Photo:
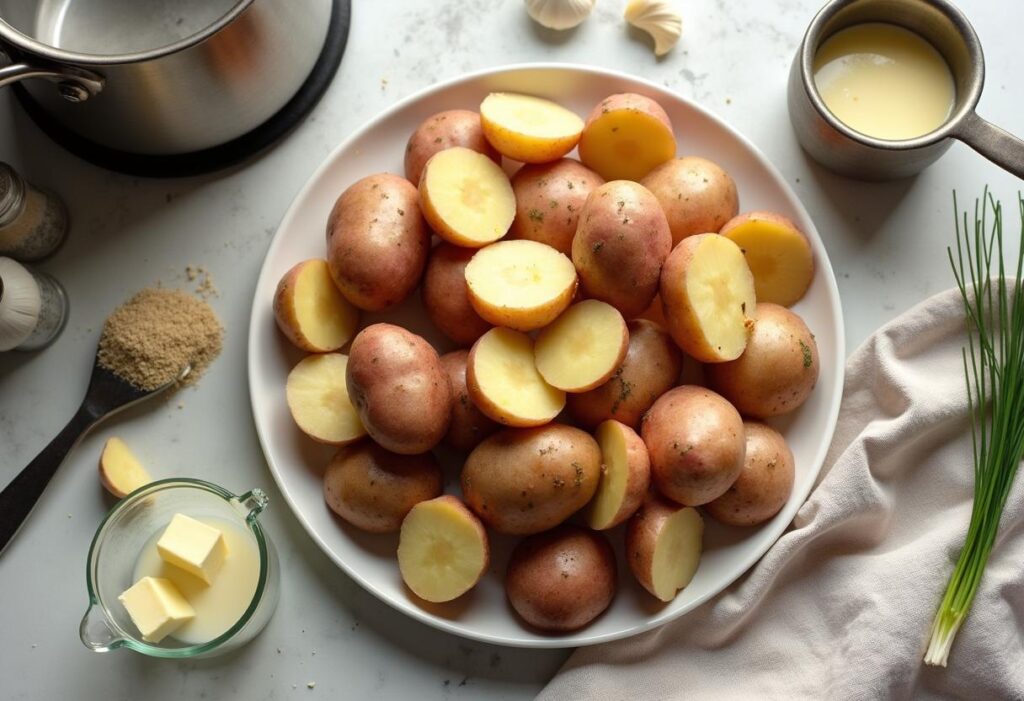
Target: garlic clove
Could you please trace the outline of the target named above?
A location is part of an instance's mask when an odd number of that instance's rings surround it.
[[[532,19],[548,29],[563,30],[572,28],[584,21],[591,12],[597,0],[525,0],[527,12]]]
[[[679,40],[682,32],[682,19],[680,14],[674,10],[670,4],[661,0],[630,0],[624,12],[624,17],[627,22],[651,35],[655,42],[654,52],[656,56],[662,56],[669,52]]]

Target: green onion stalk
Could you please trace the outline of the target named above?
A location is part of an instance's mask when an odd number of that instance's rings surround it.
[[[959,213],[954,192],[956,219],[956,248],[947,251],[966,314],[969,340],[962,353],[972,431],[974,474],[973,508],[966,538],[932,625],[930,641],[924,657],[925,664],[945,666],[956,635],[968,615],[996,537],[1003,509],[1024,454],[1024,286],[1021,279],[1024,266],[1024,199],[1018,193],[1018,209],[1021,220],[1020,243],[1014,280],[1007,279],[1003,248],[1003,207],[985,188],[980,201],[975,202],[973,227],[968,227],[968,212]]]

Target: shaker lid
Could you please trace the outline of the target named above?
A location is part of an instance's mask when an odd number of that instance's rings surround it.
[[[24,196],[24,185],[19,175],[6,163],[0,162],[0,226],[5,226],[18,215],[19,209]]]

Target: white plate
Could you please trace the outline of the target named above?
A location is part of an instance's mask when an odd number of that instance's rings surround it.
[[[452,633],[497,644],[531,647],[571,647],[624,638],[664,624],[690,610],[728,586],[764,554],[786,528],[809,493],[819,471],[836,423],[843,379],[844,343],[840,303],[835,279],[824,248],[811,219],[780,175],[750,142],[703,108],[653,84],[617,73],[587,67],[531,64],[483,71],[432,87],[399,103],[371,121],[334,150],[297,195],[272,240],[256,287],[249,337],[249,382],[255,425],[272,474],[293,511],[315,542],[347,573],[377,597],[414,618]],[[664,107],[676,127],[681,153],[706,156],[721,164],[737,182],[742,210],[761,208],[779,211],[796,222],[810,237],[818,269],[809,293],[795,308],[816,336],[823,370],[816,389],[803,407],[780,423],[796,458],[796,483],[790,500],[774,520],[756,529],[727,528],[706,517],[705,555],[693,580],[670,604],[660,605],[637,585],[621,561],[622,527],[609,533],[620,560],[619,591],[610,609],[589,626],[574,633],[554,636],[533,631],[519,622],[505,600],[502,579],[512,539],[494,538],[490,571],[475,589],[454,603],[436,606],[415,601],[402,585],[395,557],[397,535],[368,535],[345,525],[326,508],[321,491],[321,470],[332,452],[302,437],[289,415],[283,392],[288,371],[301,356],[277,331],[270,306],[278,279],[299,260],[325,256],[325,221],[337,196],[354,181],[380,170],[403,174],[403,149],[412,130],[429,115],[452,108],[475,109],[490,91],[526,92],[551,98],[583,115],[608,94],[631,91],[649,95]],[[389,317],[426,336],[443,353],[451,347],[426,321],[417,294]],[[450,459],[446,463],[448,490],[457,490],[459,463]],[[365,314],[364,323],[385,317]]]

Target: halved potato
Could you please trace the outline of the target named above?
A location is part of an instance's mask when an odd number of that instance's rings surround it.
[[[675,247],[664,265],[660,281],[660,293],[669,330],[676,343],[687,353],[701,362],[716,363],[734,360],[743,353],[756,315],[756,299],[753,276],[740,248],[728,238],[715,234],[698,234],[684,239]]]
[[[467,385],[471,399],[482,412],[497,422],[511,426],[537,426],[550,422],[565,406],[565,393],[547,383],[536,368],[533,341],[528,335],[505,328],[494,328],[487,332],[475,343],[470,352],[466,371]]]
[[[814,264],[812,251],[807,237],[788,219],[776,213],[763,211],[754,211],[732,218],[721,229],[719,233],[733,241],[741,248],[753,275],[757,301],[773,303],[788,307],[800,300],[806,292],[814,276]]]
[[[489,562],[489,544],[486,532],[480,521],[454,496],[444,495],[431,500],[422,502],[414,506],[402,523],[397,555],[402,580],[419,598],[436,603],[450,601],[462,595],[477,583],[486,570]]]
[[[702,550],[703,520],[698,511],[692,507],[684,507],[672,503],[660,496],[652,494],[628,523],[626,531],[626,558],[634,575],[643,587],[661,601],[668,602],[691,581],[698,567]]]
[[[115,497],[122,498],[142,486],[151,482],[152,478],[121,438],[111,436],[104,445],[99,462],[99,470],[102,486]]]
[[[538,329],[550,323],[568,307],[576,290],[577,282],[576,270],[568,257],[549,246],[531,240],[510,240],[496,243],[482,249],[475,254],[466,267],[465,274],[471,304],[480,317],[493,324],[521,331]]]
[[[501,238],[507,233],[515,215],[516,205],[515,198],[509,179],[501,167],[485,155],[464,147],[456,147],[436,153],[426,164],[419,184],[420,200],[424,218],[437,235],[453,244],[471,248],[478,248]]]
[[[286,383],[286,396],[288,407],[298,427],[311,438],[325,444],[341,446],[354,442],[367,433],[349,398],[346,380],[348,357],[338,353],[307,356],[290,371]]]
[[[638,181],[648,174],[652,169],[675,156],[676,144],[672,125],[667,114],[659,104],[650,98],[632,93],[611,95],[599,103],[588,117],[579,141],[579,153],[581,161],[608,181],[620,179]]]
[[[615,420],[607,420],[598,427],[596,437],[601,450],[602,462],[602,474],[596,494],[583,511],[584,518],[588,526],[596,530],[610,529],[628,519],[640,506],[648,491],[650,483],[650,462],[645,444],[633,429]]]
[[[341,293],[331,278],[327,261],[322,259],[313,259],[299,262],[283,276],[276,290],[273,305],[275,319],[282,333],[295,345],[304,350],[317,353],[330,352],[339,349],[353,337],[358,327],[359,311]]]
[[[573,149],[579,140],[584,124],[579,116],[554,102],[533,96],[510,93],[492,93],[485,98],[480,107],[481,121],[485,137],[501,154],[511,159],[528,163],[542,163],[557,160]]]
[[[536,368],[549,384],[567,392],[584,392],[599,386],[610,378],[625,357],[628,347],[629,335],[625,321],[617,309],[609,304],[596,300],[585,300],[570,307],[538,335],[535,347]]]

